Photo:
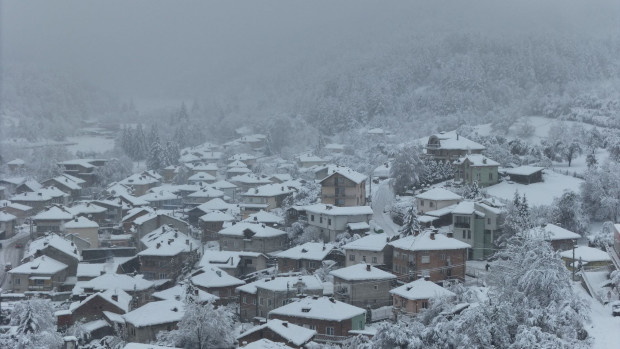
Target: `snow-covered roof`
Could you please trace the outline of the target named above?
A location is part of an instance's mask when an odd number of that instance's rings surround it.
[[[283,343],[279,342],[275,342],[265,338],[263,338],[256,341],[251,342],[239,348],[248,349],[293,349],[293,347],[291,347]]]
[[[199,263],[199,267],[214,266],[223,269],[236,268],[241,260],[242,257],[250,257],[254,258],[258,257],[262,254],[257,252],[235,251],[227,251],[205,250],[203,255]]]
[[[81,259],[78,252],[77,248],[73,242],[58,235],[54,234],[50,234],[45,236],[31,242],[28,247],[24,254],[24,259],[35,255],[39,250],[43,250],[49,246],[61,251],[70,256],[78,260]]]
[[[14,274],[26,274],[53,275],[69,267],[65,264],[47,256],[43,255],[28,262],[20,265],[10,270],[9,273]]]
[[[253,173],[245,173],[245,174],[232,177],[229,181],[234,182],[245,184],[266,184],[273,183],[265,176],[259,176]]]
[[[249,168],[245,167],[231,167],[227,169],[226,172],[230,174],[251,174],[252,172]]]
[[[372,215],[374,210],[369,206],[355,206],[343,207],[326,204],[313,204],[315,205],[299,206],[296,208],[308,212],[318,214],[330,215],[334,216],[345,215]]]
[[[273,174],[268,178],[273,179],[275,179],[281,182],[283,182],[292,181],[293,179],[291,175],[287,173],[275,173],[277,174]]]
[[[350,180],[358,184],[362,183],[367,177],[366,175],[355,171],[347,167],[341,166],[328,166],[328,175],[320,181],[322,182],[333,175],[337,173]]]
[[[350,229],[354,231],[361,230],[368,230],[370,229],[370,225],[366,222],[356,222],[352,223],[347,223],[346,226]]]
[[[215,177],[205,172],[199,172],[193,175],[188,178],[188,181],[215,181],[216,179]]]
[[[608,253],[599,249],[591,247],[585,246],[580,246],[574,249],[574,257],[576,261],[580,259],[584,262],[600,262],[611,261],[611,258]],[[573,259],[573,250],[568,250],[560,253],[561,256],[568,259]]]
[[[519,166],[521,167],[511,168],[507,168],[502,171],[506,173],[506,174],[513,175],[517,175],[528,176],[540,171],[544,170],[544,167],[524,166]]]
[[[224,189],[232,189],[237,187],[236,185],[231,183],[224,180],[220,180],[209,185],[212,187],[219,190]]]
[[[77,190],[81,189],[81,185],[77,182],[64,175],[60,175],[52,179],[56,182],[59,183],[72,190]]]
[[[254,156],[246,153],[242,153],[240,154],[235,154],[228,158],[228,161],[242,161],[253,160],[258,159]]]
[[[301,162],[319,162],[319,163],[324,161],[321,157],[311,154],[303,154],[298,156],[298,160]]]
[[[353,250],[376,251],[380,251],[384,249],[388,242],[388,237],[386,233],[376,234],[371,232],[370,234],[348,243],[342,247],[345,250]]]
[[[237,339],[241,338],[260,330],[267,328],[279,335],[295,346],[301,346],[312,338],[317,332],[313,330],[277,319],[271,319],[262,325],[254,327],[240,334]]]
[[[301,185],[298,181],[288,181],[281,183],[274,183],[262,185],[255,188],[250,188],[247,192],[242,194],[243,196],[260,197],[271,197],[290,194],[296,191]]]
[[[199,190],[195,192],[188,195],[188,197],[197,198],[214,198],[223,197],[225,193],[221,191],[213,188],[209,186],[204,186],[206,187],[203,187]]]
[[[25,205],[17,203],[14,203],[8,200],[0,200],[0,207],[9,207],[18,210],[23,211],[27,211],[32,209],[32,207]]]
[[[313,275],[307,275],[305,276],[289,276],[270,278],[256,280],[256,281],[237,287],[236,290],[251,294],[256,294],[258,288],[259,288],[275,292],[281,292],[289,290],[296,293],[296,285],[302,283],[304,292],[311,290],[323,290],[323,284],[317,276]]]
[[[107,263],[78,263],[76,277],[91,277],[93,278],[101,275],[104,270],[106,269]],[[114,272],[111,269],[110,272]]]
[[[206,164],[204,163],[194,164],[196,165],[189,163],[185,164],[185,166],[190,169],[196,171],[217,171],[218,167],[216,163],[210,163]]]
[[[152,293],[152,297],[162,300],[172,300],[183,301],[188,294],[188,287],[183,284],[178,284],[174,286],[165,290],[160,291]],[[199,302],[212,302],[220,299],[219,297],[211,294],[195,287],[194,291],[198,292],[198,296],[195,300]],[[195,297],[197,295],[191,295]]]
[[[191,277],[191,281],[194,285],[199,286],[206,288],[217,288],[221,287],[238,286],[246,283],[245,282],[227,273],[221,269],[217,267],[211,266],[207,266],[200,269],[202,272]]]
[[[440,201],[455,200],[461,200],[462,198],[461,196],[443,188],[434,188],[424,192],[417,195],[416,194],[416,198],[420,199]]]
[[[23,192],[25,193],[17,194],[10,198],[11,201],[48,201],[52,200],[52,196],[46,195],[41,192]]]
[[[37,191],[37,193],[39,193],[43,195],[44,196],[48,196],[52,198],[68,197],[69,195],[61,190],[54,186],[47,186],[49,187],[42,188]]]
[[[475,214],[481,217],[485,217],[484,213],[477,210],[476,211],[475,202],[471,201],[463,201],[458,204],[452,210],[452,214],[463,215],[468,215]]]
[[[30,179],[28,180],[27,180],[23,183],[20,185],[26,186],[31,189],[31,190],[36,192],[37,191],[43,187],[40,183],[34,180]]]
[[[235,219],[232,215],[216,210],[212,210],[214,211],[209,212],[204,215],[199,217],[199,221],[200,220],[204,222],[230,222],[235,220]]]
[[[394,241],[390,243],[393,247],[411,251],[440,250],[462,249],[471,248],[469,244],[465,243],[454,238],[450,238],[445,235],[427,230],[422,232],[416,236],[411,235]]]
[[[272,237],[284,235],[286,234],[286,232],[261,224],[243,222],[239,222],[218,232],[218,234],[222,235],[237,236],[243,236],[249,234],[253,237]]]
[[[330,274],[341,279],[349,281],[370,280],[385,280],[394,279],[397,277],[392,274],[365,263],[360,263],[351,266],[331,271]]]
[[[367,131],[368,134],[378,135],[382,135],[386,133],[383,129],[379,128],[374,128]]]
[[[199,241],[169,226],[165,225],[146,234],[140,241],[147,247],[137,255],[144,256],[174,256],[180,253],[187,253],[193,250],[197,250],[200,245]]]
[[[547,224],[544,228],[536,227],[530,230],[530,234],[544,239],[549,241],[570,239],[575,240],[582,237],[578,234],[573,232],[553,224]]]
[[[153,208],[149,207],[136,207],[128,210],[126,215],[122,218],[122,221],[126,221],[129,220],[137,215],[142,212],[144,212],[147,214],[156,212]]]
[[[149,174],[145,173],[140,173],[136,174],[133,174],[130,176],[120,181],[119,183],[125,185],[141,185],[154,184],[159,182],[159,180]]]
[[[289,249],[282,252],[275,254],[279,258],[285,258],[299,260],[304,259],[309,260],[322,261],[335,247],[330,244],[321,243],[317,242],[308,242],[301,245],[295,246]]]
[[[79,216],[65,223],[65,228],[69,229],[88,228],[99,228],[99,225],[95,222],[85,217],[81,216]]]
[[[397,295],[410,300],[420,300],[446,296],[451,297],[456,296],[454,293],[432,282],[422,278],[390,290],[390,293]]]
[[[258,212],[250,215],[244,220],[242,221],[247,222],[261,223],[270,224],[280,224],[284,223],[284,219],[281,217],[263,210],[261,210]]]
[[[1,211],[0,212],[0,222],[8,222],[13,221],[17,219],[17,217],[11,214]]]
[[[234,205],[226,202],[222,199],[218,197],[208,201],[196,207],[198,209],[202,210],[203,212],[207,212],[215,210],[222,211],[230,209],[236,206]]]
[[[159,190],[154,192],[152,191],[145,194],[137,198],[149,202],[155,202],[162,201],[179,199],[179,196],[171,192],[163,190]]]
[[[386,177],[386,178],[390,176],[391,166],[391,162],[387,162],[377,167],[373,170],[373,176],[376,177]]]
[[[486,167],[497,166],[501,165],[499,163],[493,160],[488,158],[481,154],[469,154],[462,157],[457,160],[453,163],[458,165],[463,164],[466,159],[471,163],[471,166],[482,167]]]
[[[235,160],[231,162],[226,166],[229,168],[247,168],[247,165],[243,162],[239,160]]]
[[[106,208],[95,204],[90,202],[79,202],[68,208],[67,209],[67,210],[75,215],[82,214],[93,214],[106,212],[107,210]]]
[[[162,301],[150,302],[124,315],[125,321],[136,327],[143,327],[180,321],[183,317],[185,312],[185,305],[183,302],[174,300],[166,300]]]
[[[344,150],[345,146],[343,144],[333,143],[329,143],[331,144],[326,144],[324,148],[330,150]]]
[[[23,183],[27,180],[25,177],[5,177],[7,178],[2,178],[0,181],[3,182],[9,183],[13,185],[19,185]]]
[[[425,215],[435,217],[441,217],[450,214],[452,214],[452,211],[456,208],[457,204],[452,204],[454,205],[447,206],[440,209],[435,210],[426,212]]]
[[[70,160],[59,162],[59,164],[64,165],[77,165],[81,166],[85,168],[92,168],[97,167],[90,163],[95,160],[91,159],[73,159],[71,160]]]
[[[7,165],[24,165],[25,163],[25,161],[21,159],[17,158],[17,159],[12,160],[8,162],[7,161]]]
[[[115,288],[113,289],[109,289],[102,292],[98,292],[91,295],[79,302],[72,303],[69,309],[73,312],[73,311],[89,301],[95,297],[99,297],[116,306],[125,312],[129,311],[131,300],[132,302],[132,297],[127,293],[121,289]],[[113,296],[117,296],[117,300],[113,300]]]
[[[307,297],[298,301],[290,303],[275,309],[269,312],[269,317],[272,318],[278,315],[333,321],[343,321],[366,313],[364,309],[338,301],[332,298],[324,297]]]
[[[136,291],[143,291],[153,287],[153,282],[145,279],[140,275],[134,277],[126,274],[107,273],[85,282],[84,281],[83,288],[91,288],[95,290],[121,289],[127,292],[134,292],[134,285]]]
[[[449,132],[442,132],[433,136],[420,139],[421,143],[427,144],[429,139],[434,136],[438,138],[440,143],[435,149],[460,150],[482,150],[486,149],[483,145],[463,137],[459,135],[457,135],[456,131],[451,131]]]

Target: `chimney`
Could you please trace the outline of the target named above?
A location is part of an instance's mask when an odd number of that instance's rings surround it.
[[[156,247],[158,250],[161,246],[161,243],[157,243]]]
[[[429,281],[430,279],[430,275],[424,275],[424,279],[425,281]]]
[[[366,270],[370,272],[371,270],[371,265],[369,264],[366,265]]]
[[[282,322],[282,324],[283,326],[288,328],[288,322]]]
[[[454,234],[451,230],[450,232],[446,232],[448,233],[446,234],[448,238],[453,238],[454,236]]]
[[[111,296],[112,300],[116,302],[118,302],[118,296],[119,295],[115,294]]]
[[[435,240],[435,235],[436,233],[435,232],[431,232],[430,237],[431,240]]]
[[[219,270],[217,270],[216,273],[218,277],[221,277],[221,271]]]

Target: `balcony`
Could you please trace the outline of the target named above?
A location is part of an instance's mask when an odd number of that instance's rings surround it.
[[[470,224],[470,223],[459,222],[455,222],[454,225],[455,228],[464,228],[469,229],[471,225]]]

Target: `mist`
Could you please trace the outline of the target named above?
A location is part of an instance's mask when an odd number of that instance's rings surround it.
[[[331,74],[350,65],[352,60],[380,56],[419,38],[468,33],[501,41],[503,37],[536,37],[579,38],[586,41],[592,37],[616,37],[620,31],[620,4],[616,1],[459,1],[424,2],[398,1],[388,2],[366,1],[258,1],[236,2],[214,1],[3,1],[1,7],[1,57],[2,67],[29,66],[45,72],[68,74],[79,77],[122,98],[205,98],[209,96],[234,94],[244,89],[247,93],[264,93],[265,87],[277,86],[283,81],[303,84],[308,74]]]

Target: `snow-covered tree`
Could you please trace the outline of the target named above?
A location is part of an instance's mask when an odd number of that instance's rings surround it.
[[[520,232],[529,231],[532,226],[532,222],[529,209],[525,195],[525,193],[522,198],[515,190],[513,201],[507,205],[506,215],[502,227],[502,234],[504,238],[513,236]]]
[[[575,141],[573,141],[565,147],[564,156],[568,163],[569,167],[570,167],[572,162],[575,158],[583,153],[583,150],[579,142]]]
[[[400,229],[399,232],[402,237],[413,235],[417,235],[421,228],[421,226],[418,220],[417,209],[416,205],[414,204],[409,207],[405,216],[403,224]]]
[[[185,312],[183,318],[179,322],[176,330],[160,332],[157,337],[158,344],[165,345],[179,346],[188,349],[228,348],[233,346],[235,338],[234,331],[234,316],[235,312],[232,308],[225,306],[216,307],[210,303],[203,304],[195,303],[190,299],[187,299],[185,307]]]
[[[168,142],[167,140],[164,150],[165,158],[165,162],[164,167],[171,165],[176,165],[179,163],[180,151],[179,144],[173,140],[169,140]]]
[[[121,180],[125,178],[131,174],[133,165],[130,159],[126,156],[121,156],[123,157],[109,159],[103,166],[98,167],[93,171],[95,175],[95,184],[99,186],[103,186],[107,185],[112,182],[116,182]]]
[[[154,141],[151,144],[146,161],[147,168],[150,170],[157,171],[164,168],[166,163],[166,153],[163,147],[160,142],[159,137],[156,137]]]
[[[568,191],[563,193],[561,197],[555,199],[551,208],[551,217],[549,217],[549,221],[553,223],[558,223],[564,228],[577,233],[583,234],[589,224],[589,220],[585,212],[583,211],[580,198],[574,191]]]
[[[470,200],[478,200],[484,198],[484,193],[482,189],[479,185],[477,181],[474,181],[470,184],[468,183],[463,187],[461,195],[464,198]]]
[[[56,330],[56,320],[54,316],[54,309],[50,301],[36,298],[24,301],[18,302],[13,309],[11,317],[11,326],[15,326],[15,332],[10,334],[5,334],[0,336],[0,343],[3,347],[16,349],[39,348],[60,348],[62,345],[62,337]]]
[[[390,176],[393,180],[393,188],[397,194],[401,194],[420,183],[419,177],[425,172],[424,163],[421,159],[421,152],[419,147],[411,146],[402,149],[396,154],[390,170]]]

